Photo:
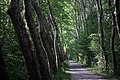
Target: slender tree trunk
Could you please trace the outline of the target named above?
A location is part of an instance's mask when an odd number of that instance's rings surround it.
[[[61,50],[63,54],[63,61],[67,60],[67,56],[65,50],[64,52],[65,42],[63,38],[63,33],[62,35],[63,31],[63,28],[61,26],[60,30],[61,36]]]
[[[120,1],[118,0],[114,0],[115,8],[115,12],[116,24],[118,33],[119,39],[120,37]]]
[[[31,9],[32,6],[30,0],[24,0],[25,2],[25,16],[27,23],[28,26],[33,40],[35,46],[36,52],[38,59],[40,67],[41,79],[44,80],[51,80],[51,79],[48,63],[48,59],[47,61],[46,56],[47,56],[44,49],[42,45],[42,41],[41,41],[36,28],[34,20],[32,16],[32,7]]]
[[[81,0],[81,6],[82,12],[83,16],[82,14],[84,22],[84,27],[86,35],[87,37],[88,35],[88,30],[87,25],[87,21],[86,8],[86,4],[85,6],[86,1],[85,0]]]
[[[22,53],[24,57],[28,73],[29,79],[30,80],[41,80],[40,77],[39,71],[37,67],[38,67],[34,58],[33,53],[31,46],[31,45],[28,34],[27,33],[25,27],[25,25],[20,13],[20,9],[19,2],[20,4],[19,0],[11,0],[11,1],[8,11],[7,11],[11,19],[16,33],[18,38]]]
[[[2,50],[2,46],[0,42],[0,79],[7,80],[9,80],[9,76],[7,70],[4,60]]]
[[[51,1],[47,0],[48,2],[49,9],[50,11],[51,19],[53,23],[55,31],[54,32],[54,47],[56,58],[57,69],[60,65],[61,63],[60,57],[61,55],[60,56],[59,45],[59,29],[54,17],[53,14],[50,2]]]
[[[74,17],[75,15],[75,21],[76,25],[75,26],[75,30],[74,28],[76,35],[76,39],[79,39],[80,38],[79,34],[80,30],[80,18],[79,11],[75,8],[78,8],[77,2],[74,2],[74,8],[75,6],[74,10],[75,14]]]
[[[112,29],[111,40],[111,46],[112,54],[113,66],[114,75],[118,74],[117,73],[117,65],[116,56],[114,44],[115,40],[114,41],[115,37],[116,28],[113,27]]]
[[[54,58],[56,66],[56,71],[57,69],[56,57],[54,47],[54,34],[52,30],[53,30],[53,26],[52,28],[53,24],[52,19],[50,17],[51,15],[49,13],[49,19],[50,31],[51,37],[51,41],[49,42],[52,42],[48,44],[52,44],[49,46],[51,46],[54,54]]]
[[[94,3],[95,5],[94,0],[89,0],[89,4],[90,16],[90,21],[91,25],[89,26],[93,27],[93,26],[94,22],[93,24],[94,18],[93,17],[93,13]],[[89,28],[89,30],[90,30],[90,29]]]
[[[40,27],[40,33],[42,38],[43,43],[46,50],[48,54],[49,62],[50,63],[50,67],[52,72],[55,72],[56,71],[56,63],[55,63],[55,59],[54,58],[56,57],[54,56],[54,51],[52,49],[53,46],[52,46],[53,44],[50,44],[54,42],[52,41],[51,37],[50,37],[49,30],[48,29],[46,29],[48,27],[47,22],[45,20],[42,20],[41,27]],[[43,22],[43,21],[45,21]],[[43,23],[43,24],[42,24]]]
[[[59,46],[58,44],[59,52],[60,64],[61,66],[61,64],[64,60],[63,59],[63,55],[61,46],[60,39],[58,40],[59,42],[58,41]]]
[[[50,66],[51,71],[54,72],[56,71],[56,65],[54,57],[54,53],[50,46],[50,39],[49,41],[50,37],[47,35],[49,34],[45,32],[45,30],[40,29],[41,31],[40,32],[43,43],[44,46],[48,54],[48,55]],[[45,26],[40,26],[43,27]],[[51,41],[51,43],[52,43],[52,42]]]
[[[101,0],[96,0],[97,11],[98,21],[98,30],[100,41],[100,46],[102,50],[103,56],[104,54],[105,62],[105,69],[109,68],[108,67],[108,58],[104,45],[104,36],[102,24],[102,14],[103,16],[102,5]]]
[[[115,44],[115,36],[117,28],[116,27],[116,22],[114,12],[110,13],[112,14],[113,22],[113,24],[111,36],[111,41],[110,45],[111,47],[112,53],[113,67],[114,75],[117,74],[117,63],[115,49],[114,44],[115,46],[114,42]],[[112,7],[111,2],[111,0],[109,0],[109,7],[111,8]],[[110,8],[110,10],[111,10],[111,9]]]

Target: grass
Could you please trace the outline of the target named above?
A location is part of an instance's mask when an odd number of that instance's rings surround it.
[[[103,77],[107,79],[120,80],[120,78],[116,76],[113,76],[113,74],[107,72],[97,68],[86,68],[97,75],[103,76]]]
[[[64,61],[61,67],[61,68],[58,69],[58,70],[54,75],[52,80],[70,80],[70,74],[66,72],[70,71],[69,70],[69,68],[68,61],[65,61],[65,63]]]
[[[97,75],[102,76],[106,79],[111,79],[116,80],[116,79],[120,80],[120,76],[116,75],[117,76],[113,76],[113,74],[111,72],[100,69],[102,68],[97,67],[93,67],[89,68],[88,66],[84,64],[82,66],[79,62],[77,63],[81,65],[81,67],[85,67],[86,68],[90,71],[96,74]]]

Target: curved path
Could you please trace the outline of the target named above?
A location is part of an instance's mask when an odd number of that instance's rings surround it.
[[[103,79],[103,77],[101,76],[99,76],[93,73],[86,69],[87,68],[82,67],[74,61],[70,60],[69,62],[70,68],[71,80],[110,80],[108,79]]]

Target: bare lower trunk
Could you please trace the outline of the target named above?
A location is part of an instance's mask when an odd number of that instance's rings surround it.
[[[117,73],[117,65],[116,56],[114,44],[115,40],[115,36],[116,28],[113,27],[112,29],[111,40],[111,46],[112,54],[113,66],[114,75],[118,74]]]

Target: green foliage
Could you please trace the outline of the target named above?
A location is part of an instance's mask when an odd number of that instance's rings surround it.
[[[92,34],[88,37],[90,40],[89,47],[91,51],[95,53],[99,53],[100,52],[99,45],[99,39],[98,34],[94,33]]]
[[[98,30],[97,16],[96,9],[96,5],[95,0],[93,0],[93,1],[92,5],[90,5],[89,0],[85,0],[86,2],[86,7],[85,5],[86,11],[87,21],[85,22],[83,18],[83,11],[81,7],[81,4],[79,4],[79,0],[51,0],[52,10],[53,8],[53,14],[59,27],[60,32],[61,32],[59,36],[60,36],[60,41],[63,42],[62,44],[67,54],[70,55],[70,59],[73,59],[77,61],[82,64],[86,65],[90,64],[89,66],[94,68],[97,71],[103,71],[104,65],[103,67],[104,62],[102,56],[103,58],[102,52],[100,48]],[[8,0],[1,0],[0,3],[5,5],[0,5],[0,44],[2,44],[2,51],[4,55],[5,60],[8,70],[10,76],[10,80],[25,80],[27,75],[26,74],[26,68],[24,64],[24,60],[20,50],[16,35],[14,31],[14,29],[9,17],[8,17],[6,12],[8,8]],[[104,0],[102,1],[103,5],[103,20],[102,18],[103,23],[104,37],[105,43],[104,43],[109,60],[109,73],[112,73],[113,71],[112,54],[110,46],[110,41],[112,26],[112,16],[110,12],[112,12],[114,9],[114,4],[112,7],[108,8],[108,3]],[[63,63],[61,68],[58,71],[53,77],[53,80],[69,80],[69,74],[65,72],[68,70],[68,63],[66,66],[66,63]],[[118,37],[118,36],[116,36],[115,41],[115,46],[116,56],[118,64],[118,71],[120,68],[120,53],[120,41]],[[47,19],[49,14],[48,11],[48,6],[47,1],[43,0],[39,0],[37,1],[42,1],[42,4],[39,3],[40,7],[41,6],[43,16],[44,14]],[[81,21],[77,22],[80,23],[79,39],[76,38],[76,31],[75,33],[76,22],[75,9],[78,14],[81,20]],[[25,7],[21,7],[21,13],[21,14],[24,19],[24,8]],[[86,30],[85,32],[86,27],[88,29],[88,33],[86,36]],[[23,2],[21,0],[21,6],[23,5]],[[37,23],[37,20],[35,16],[34,18]],[[92,7],[92,12],[89,10],[91,10],[90,7]],[[35,14],[34,12],[33,15]],[[117,31],[116,34],[117,35]]]
[[[6,3],[2,3],[5,5],[0,5],[1,9],[0,7],[0,17],[1,15],[0,20],[0,44],[2,44],[2,51],[4,58],[8,71],[10,80],[25,80],[26,75],[25,72],[26,74],[26,69],[25,67],[23,58],[20,49],[19,51],[19,46],[16,35],[15,34],[13,26],[11,23],[11,22],[6,12],[7,10],[7,1],[4,2]]]

